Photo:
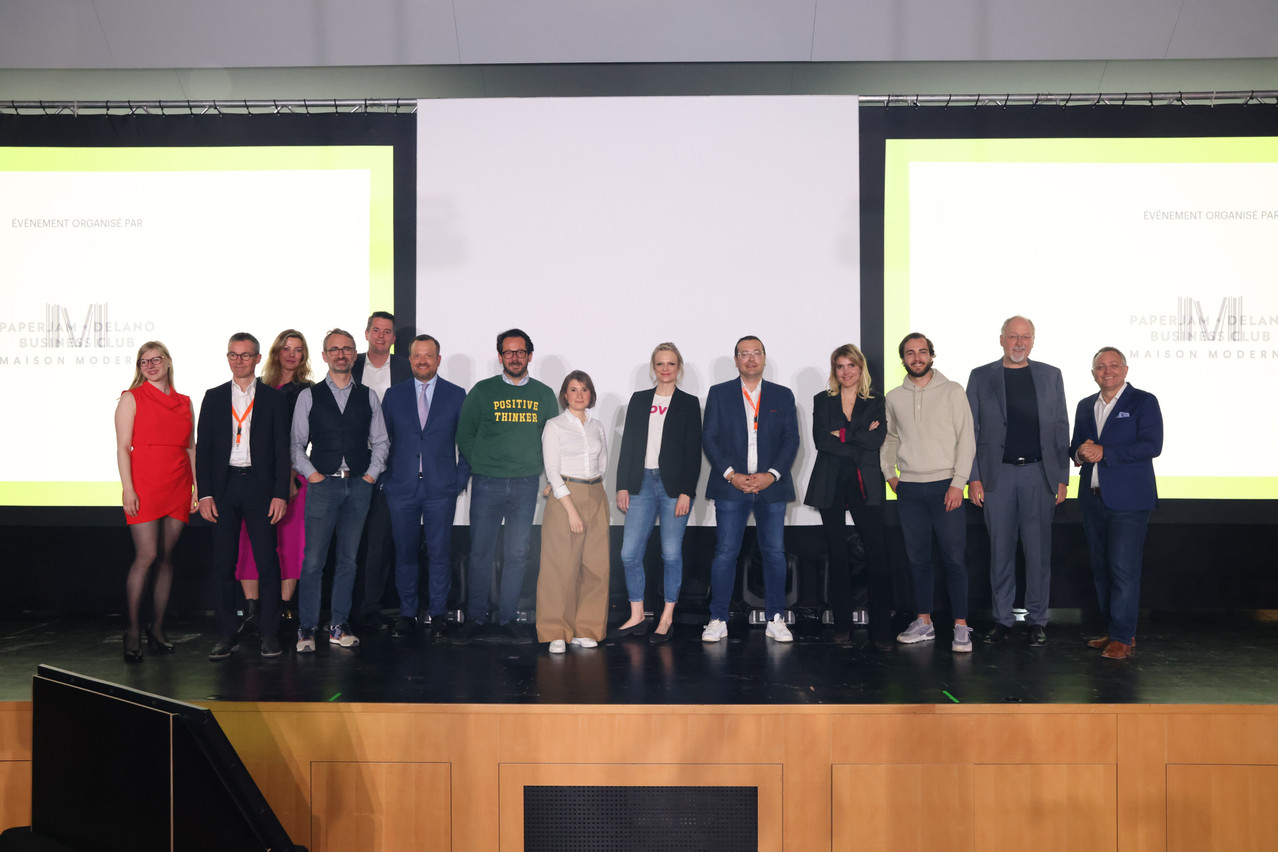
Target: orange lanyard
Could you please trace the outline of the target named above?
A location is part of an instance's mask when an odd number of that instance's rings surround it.
[[[742,392],[748,404],[752,408],[754,415],[752,425],[753,430],[757,432],[758,424],[759,403],[752,400],[748,391],[742,386]],[[760,393],[760,402],[761,400],[761,391]]]
[[[248,417],[252,410],[255,400],[250,402],[242,415],[236,413],[233,405],[232,410],[233,417],[237,423],[235,437],[236,446],[240,445],[243,423]]]

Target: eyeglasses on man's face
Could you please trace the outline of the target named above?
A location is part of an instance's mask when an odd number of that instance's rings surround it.
[[[524,349],[516,349],[512,350],[504,350],[500,353],[502,358],[508,360],[514,358],[522,359],[528,355],[528,350]]]
[[[333,346],[326,349],[325,352],[332,356],[335,356],[340,354],[349,355],[355,353],[355,347],[351,346]]]
[[[233,362],[238,361],[248,361],[258,356],[257,353],[242,353],[228,352],[227,355],[228,360]]]

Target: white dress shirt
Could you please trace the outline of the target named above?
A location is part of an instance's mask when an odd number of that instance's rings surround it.
[[[579,479],[591,479],[602,476],[606,472],[607,460],[606,436],[602,423],[588,414],[584,424],[570,411],[566,411],[547,422],[542,435],[543,457],[547,480],[556,498],[561,499],[570,492],[563,480],[564,475]]]
[[[250,467],[252,463],[250,449],[250,434],[252,419],[252,412],[249,407],[254,403],[257,381],[255,377],[246,390],[241,389],[237,382],[231,381],[231,399],[233,410],[231,427],[232,441],[229,465],[235,467]],[[242,416],[243,420],[237,420],[237,416]]]

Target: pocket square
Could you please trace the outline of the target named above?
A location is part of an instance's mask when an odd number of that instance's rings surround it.
[[[1123,411],[1116,413],[1116,417],[1120,419],[1123,418],[1127,418],[1131,416],[1130,412]]]

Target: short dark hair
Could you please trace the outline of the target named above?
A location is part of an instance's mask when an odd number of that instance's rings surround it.
[[[381,319],[390,321],[393,325],[395,322],[395,318],[392,313],[385,311],[374,311],[368,318],[366,325],[366,333],[370,330],[374,319]]]
[[[759,342],[761,351],[766,355],[766,347],[758,336],[754,335],[747,335],[738,339],[738,340],[734,346],[733,356],[735,359],[739,347],[742,342],[746,340],[756,340]]]
[[[530,355],[534,350],[533,342],[526,332],[518,328],[512,328],[497,334],[496,345],[497,353],[500,357],[502,353],[502,344],[505,339],[513,337],[519,337],[525,340],[525,348]]]
[[[597,393],[593,382],[589,375],[583,371],[576,370],[569,373],[564,379],[558,397],[561,407],[567,409],[566,393],[569,385],[572,381],[577,381],[583,384],[589,390],[590,398],[587,408],[593,408],[597,401]]]
[[[935,349],[929,338],[925,335],[921,333],[909,333],[901,341],[898,347],[898,354],[903,362],[904,358],[905,344],[912,339],[923,339],[927,346],[929,352],[935,359],[936,353]]]
[[[1110,346],[1105,346],[1098,350],[1094,355],[1092,359],[1092,368],[1095,369],[1095,364],[1097,359],[1101,355],[1107,352],[1113,352],[1119,356],[1123,366],[1127,366],[1127,361],[1124,353],[1116,347]]]
[[[243,342],[251,342],[255,350],[254,354],[260,354],[260,344],[257,338],[249,332],[238,332],[230,336],[228,343]]]
[[[438,340],[429,334],[419,334],[415,336],[410,344],[410,353],[411,351],[411,343],[422,342],[434,342],[436,345],[437,355],[441,352],[442,348]]]

